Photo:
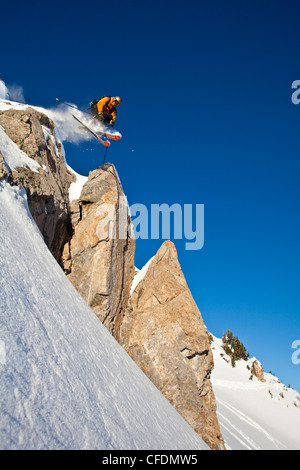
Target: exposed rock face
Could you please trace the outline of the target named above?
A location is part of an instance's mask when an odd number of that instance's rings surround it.
[[[13,109],[6,111],[0,112],[0,124],[13,142],[29,157],[40,165],[36,173],[29,168],[19,167],[12,169],[7,168],[0,153],[0,178],[8,177],[9,183],[25,187],[28,199],[29,208],[44,238],[47,245],[55,258],[59,261],[63,247],[71,235],[71,228],[69,210],[68,190],[71,183],[76,177],[68,171],[61,153],[61,144],[56,141],[53,122],[45,115],[31,108],[19,111]]]
[[[131,223],[124,194],[114,168],[112,164],[106,164],[90,173],[88,180],[83,187],[79,201],[73,201],[72,206],[72,221],[74,225],[74,234],[71,240],[65,247],[63,254],[63,264],[69,279],[90,307],[112,334],[118,339],[120,323],[130,294],[130,289],[134,273],[134,262],[135,240],[129,236]]]
[[[179,264],[176,250],[173,242],[165,242],[152,260],[146,274],[133,291],[128,308],[120,328],[120,343],[139,366],[176,409],[212,449],[225,449],[224,444],[216,414],[216,403],[210,380],[210,374],[213,367],[213,359],[208,332],[204,324],[200,313],[192,297]]]
[[[260,362],[256,359],[254,359],[252,363],[251,372],[252,376],[256,376],[255,377],[262,382],[266,382],[264,375],[264,370]]]
[[[9,176],[9,170],[5,163],[4,157],[3,156],[1,152],[0,153],[0,180]]]

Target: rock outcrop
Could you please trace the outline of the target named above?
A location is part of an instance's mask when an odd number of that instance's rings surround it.
[[[250,378],[251,380],[254,375],[259,381],[263,382],[266,382],[264,372],[263,366],[261,364],[257,359],[253,358],[252,362],[248,365],[251,367],[251,374]]]
[[[33,171],[29,168],[20,166],[9,168],[0,153],[0,178],[7,177],[10,184],[24,186],[27,194],[29,209],[41,232],[48,247],[58,262],[60,259],[63,247],[71,235],[71,229],[68,192],[70,184],[75,180],[75,176],[67,169],[61,150],[61,145],[56,139],[53,122],[45,115],[29,107],[21,111],[13,109],[0,112],[0,124],[8,136],[27,156],[38,164],[37,171]]]
[[[113,165],[107,163],[89,174],[88,180],[84,185],[79,199],[71,204],[74,235],[64,249],[62,261],[66,273],[69,279],[90,307],[112,334],[118,339],[120,326],[123,314],[129,298],[131,286],[134,274],[134,264],[135,242],[131,230],[131,220],[128,213],[127,202]]]
[[[150,379],[176,409],[212,449],[224,449],[224,444],[216,414],[216,403],[210,380],[210,376],[213,365],[213,359],[210,343],[210,338],[200,313],[190,292],[178,261],[176,248],[172,242],[166,241],[152,260],[144,277],[134,289],[120,329],[120,343]]]

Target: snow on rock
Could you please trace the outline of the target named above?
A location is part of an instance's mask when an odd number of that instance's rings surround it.
[[[13,100],[5,99],[0,96],[0,111],[5,111],[10,109],[23,110],[24,110],[29,107],[29,106],[30,105],[22,103],[11,101]],[[30,106],[31,107],[39,111],[40,112],[42,112],[43,108],[33,107],[35,106]]]
[[[130,294],[132,294],[135,289],[140,282],[142,281],[146,274],[150,265],[154,258],[154,255],[144,266],[142,269],[134,268],[136,269],[136,273],[132,282]]]
[[[76,181],[72,183],[71,184],[69,190],[69,199],[70,203],[75,200],[79,199],[84,184],[88,181],[88,177],[84,176],[81,175],[74,171],[71,167],[67,165],[68,169],[76,176]]]
[[[8,137],[4,130],[2,126],[0,126],[0,151],[4,158],[6,165],[10,171],[20,167],[30,168],[33,172],[38,172],[38,168],[42,168],[41,167],[38,162],[27,156],[27,154],[20,150],[18,146]]]
[[[54,147],[55,153],[58,158],[60,158],[60,156],[57,145],[57,142],[53,135],[51,133],[50,129],[45,126],[42,125],[43,135],[44,133],[45,142],[47,146],[48,150],[49,149],[48,142],[49,138],[51,139]]]
[[[241,360],[236,362],[236,366],[232,368],[229,357],[224,353],[222,346],[222,340],[214,337],[212,348],[215,366],[211,378],[217,403],[217,413],[221,428],[221,431],[228,449],[239,450],[271,450],[286,449],[291,450],[300,448],[300,394],[296,391],[287,387],[271,374],[264,374],[265,382],[261,382],[257,378],[252,376],[251,371],[254,358],[247,361]]]
[[[68,280],[48,250],[28,210],[25,192],[2,181],[0,185],[0,213],[1,221],[0,244],[0,282],[1,286],[0,307],[1,316],[0,331],[1,356],[0,367],[0,407],[1,411],[0,446],[4,449],[208,449],[200,438],[187,424],[134,363],[87,306]]]

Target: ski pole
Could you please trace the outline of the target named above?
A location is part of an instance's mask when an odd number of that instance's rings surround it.
[[[103,164],[104,166],[105,161],[108,148],[109,147],[106,147],[104,157],[102,166]]]
[[[80,110],[78,111],[83,112],[90,115],[90,113],[88,111],[77,108],[77,107],[70,104],[64,101],[59,100],[61,99],[56,98],[56,101],[58,101],[65,105],[77,110]]]

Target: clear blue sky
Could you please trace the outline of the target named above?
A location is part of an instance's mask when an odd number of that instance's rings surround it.
[[[113,143],[106,159],[115,164],[130,204],[205,204],[205,244],[201,251],[185,251],[184,242],[176,242],[182,268],[208,329],[218,337],[229,328],[242,340],[250,353],[260,359],[266,370],[274,372],[286,383],[300,390],[300,367],[292,364],[292,342],[300,338],[299,266],[300,250],[299,197],[300,107],[291,103],[292,81],[300,79],[299,60],[299,1],[196,1],[174,2],[169,1],[59,2],[5,2],[1,7],[1,75],[8,86],[15,84],[23,86],[26,103],[48,107],[55,106],[56,96],[85,108],[89,100],[108,94],[122,96],[123,102],[119,108],[116,126],[123,135],[122,141]],[[102,164],[104,149],[95,142],[79,146],[65,145],[68,163],[82,175]],[[137,240],[136,265],[140,268],[156,252],[163,240]]]

